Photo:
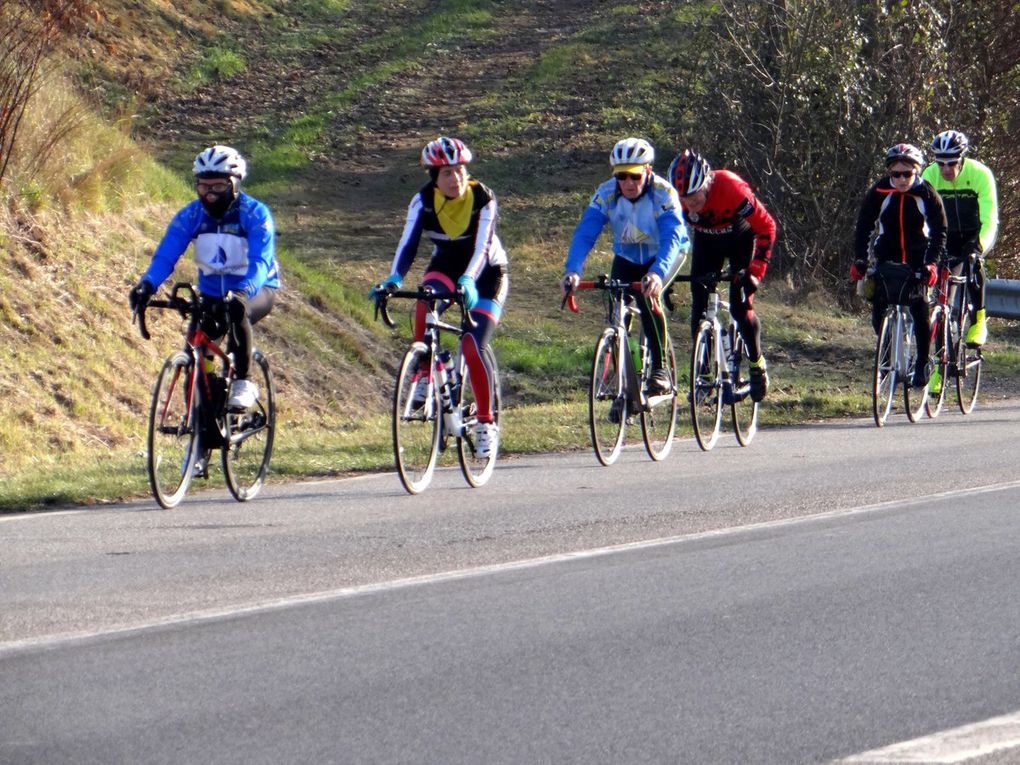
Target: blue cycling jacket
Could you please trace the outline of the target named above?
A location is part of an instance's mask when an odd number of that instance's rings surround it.
[[[585,261],[607,223],[611,225],[613,233],[613,250],[616,256],[640,265],[652,264],[647,273],[655,273],[662,279],[674,271],[678,260],[685,258],[690,249],[691,243],[680,212],[680,204],[675,190],[667,180],[654,174],[642,194],[632,202],[624,197],[615,178],[611,178],[598,187],[575,230],[567,258],[565,271],[580,274]]]
[[[228,291],[243,292],[251,298],[264,286],[280,287],[279,269],[275,254],[275,227],[271,212],[264,203],[242,192],[221,219],[211,218],[197,198],[176,214],[156,250],[143,278],[157,288],[172,274],[179,259],[193,242],[198,272],[198,290],[205,295],[222,298]]]

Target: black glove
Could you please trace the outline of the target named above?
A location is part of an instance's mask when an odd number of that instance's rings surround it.
[[[142,280],[129,292],[129,306],[133,312],[145,307],[154,293],[154,289],[151,283],[146,280]]]

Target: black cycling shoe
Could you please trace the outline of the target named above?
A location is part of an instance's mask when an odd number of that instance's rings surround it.
[[[752,364],[749,369],[750,375],[750,394],[753,401],[760,402],[764,399],[768,392],[769,382],[768,374],[766,369]]]
[[[616,398],[613,402],[610,410],[608,414],[608,419],[611,424],[619,424],[621,420],[621,415],[624,405],[624,398]]]
[[[667,395],[672,391],[672,384],[668,373],[664,368],[654,369],[647,382],[646,389],[648,396]]]

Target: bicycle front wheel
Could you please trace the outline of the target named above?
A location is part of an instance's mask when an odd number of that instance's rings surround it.
[[[957,339],[957,370],[956,381],[957,397],[960,410],[965,415],[971,413],[974,409],[977,401],[981,378],[982,358],[982,351],[980,347],[969,347],[965,340],[971,324],[970,312],[964,308]]]
[[[609,466],[618,458],[623,446],[627,414],[627,404],[624,386],[624,377],[622,341],[614,329],[607,329],[597,343],[593,360],[589,393],[589,421],[592,444],[597,458],[602,465]]]
[[[152,396],[149,417],[147,441],[147,470],[154,497],[162,508],[169,509],[176,506],[183,499],[191,482],[194,466],[199,456],[197,442],[198,410],[196,378],[192,357],[182,351],[166,360],[157,378]]]
[[[436,466],[439,448],[441,411],[438,388],[430,369],[430,358],[427,347],[422,343],[414,343],[404,357],[398,375],[393,398],[393,441],[395,462],[401,482],[409,493],[416,494],[424,490],[430,482]],[[416,400],[415,395],[419,380],[423,375],[429,379],[426,395]]]
[[[750,444],[757,432],[759,402],[755,401],[750,394],[749,360],[744,342],[735,325],[730,325],[733,360],[730,382],[731,386],[730,397],[731,414],[735,434],[739,444],[746,447]]]
[[[937,376],[937,385],[934,390],[929,384],[929,394],[925,403],[926,412],[929,418],[934,418],[939,415],[943,408],[949,381],[951,354],[955,352],[950,343],[947,317],[944,308],[939,305],[932,314],[932,373],[933,377]]]
[[[873,409],[874,419],[877,427],[883,427],[891,410],[895,391],[896,379],[895,359],[893,353],[893,339],[894,321],[891,315],[885,315],[877,340],[873,377]]]
[[[275,390],[268,362],[263,354],[256,350],[253,354],[253,371],[259,391],[258,399],[252,408],[243,412],[227,412],[226,417],[226,431],[228,440],[221,450],[223,467],[228,487],[235,499],[243,502],[255,497],[263,484],[268,472],[273,445],[276,418],[275,399]]]
[[[469,485],[476,488],[485,484],[493,474],[499,448],[492,450],[487,457],[476,457],[475,432],[478,407],[466,364],[460,356],[460,388],[457,405],[461,414],[463,432],[457,439],[458,458],[465,478]],[[486,347],[483,353],[489,373],[489,387],[490,403],[495,425],[500,426],[501,398],[501,387],[498,367],[491,347]]]
[[[675,357],[671,339],[667,336],[664,343],[663,356],[664,365],[669,375],[672,390],[666,395],[646,396],[646,405],[641,415],[642,436],[647,453],[652,460],[659,461],[665,458],[670,452],[675,434],[677,409],[677,374]],[[641,381],[647,392],[647,382],[651,372],[650,359],[645,363]],[[643,355],[648,360],[648,352]]]
[[[905,362],[906,375],[903,380],[904,405],[908,419],[911,423],[916,423],[920,418],[924,410],[928,396],[927,381],[922,388],[912,388],[912,379],[918,357],[918,350],[913,333],[913,326],[912,322],[903,321],[903,333],[901,337],[901,347],[907,350]]]
[[[696,439],[701,449],[708,451],[714,447],[720,432],[722,416],[722,398],[721,393],[722,377],[712,324],[703,321],[692,349],[690,378],[691,390],[691,421]]]

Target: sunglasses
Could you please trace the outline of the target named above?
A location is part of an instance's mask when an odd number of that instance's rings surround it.
[[[202,195],[209,193],[214,193],[219,194],[227,192],[231,186],[228,182],[220,181],[209,183],[199,181],[196,185],[198,193]]]
[[[940,166],[949,167],[953,167],[959,164],[960,160],[956,159],[952,160],[940,160],[936,159],[936,164]]]
[[[909,178],[915,175],[916,171],[912,170],[907,171],[889,171],[889,177],[896,179],[905,178]]]
[[[643,174],[637,174],[625,172],[614,173],[615,179],[620,182],[627,181],[632,181],[637,182],[642,180],[644,176]]]

